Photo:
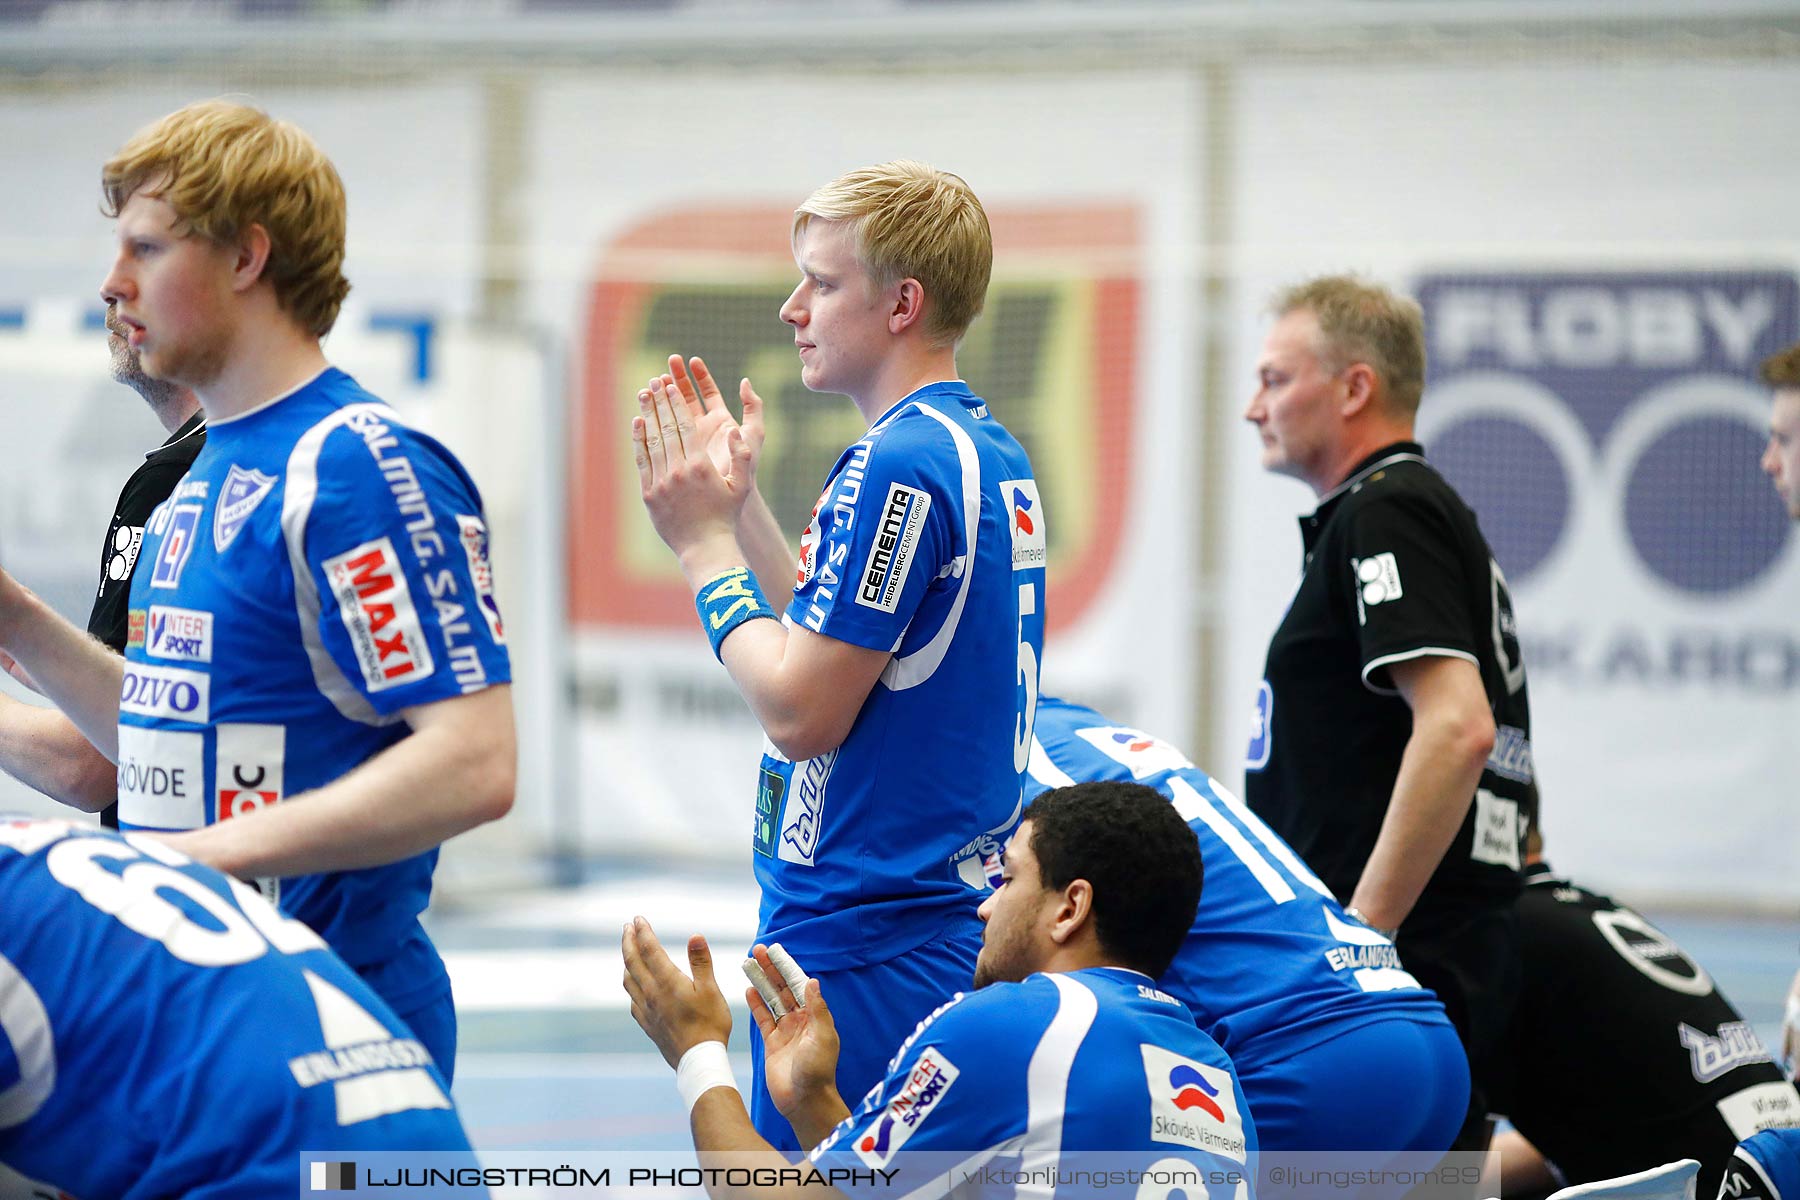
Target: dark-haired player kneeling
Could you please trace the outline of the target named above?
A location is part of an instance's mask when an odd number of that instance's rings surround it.
[[[918,1178],[891,1185],[893,1194],[939,1195],[987,1168],[1005,1173],[1048,1164],[1076,1169],[1084,1152],[1106,1151],[1105,1168],[1192,1168],[1222,1183],[1212,1195],[1249,1194],[1258,1142],[1229,1060],[1182,1005],[1153,986],[1182,944],[1199,901],[1202,869],[1196,841],[1164,797],[1140,785],[1106,782],[1057,789],[1035,799],[1005,851],[1002,884],[979,909],[985,928],[972,993],[960,994],[926,1018],[895,1054],[885,1079],[851,1112],[832,1084],[838,1037],[816,980],[806,981],[804,998],[778,989],[789,1010],[778,1018],[753,988],[747,995],[765,1043],[768,1090],[825,1175],[851,1188],[874,1173],[907,1169],[898,1152],[936,1152]],[[633,1016],[677,1071],[698,1150],[764,1152],[771,1167],[784,1163],[754,1131],[724,1058],[731,1020],[703,938],[688,940],[692,983],[673,965],[642,917],[626,929],[623,947]],[[774,1189],[733,1187],[723,1171],[708,1184],[715,1193],[766,1195]],[[810,1178],[782,1192],[836,1193],[823,1178]],[[771,979],[780,978],[761,945],[755,955]],[[891,1187],[877,1174],[875,1191]]]

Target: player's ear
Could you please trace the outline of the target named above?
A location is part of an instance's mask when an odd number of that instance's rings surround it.
[[[890,332],[897,335],[917,325],[922,321],[926,297],[923,286],[916,278],[908,277],[898,283],[891,294],[893,298],[888,320]]]
[[[232,272],[232,287],[234,291],[246,291],[263,276],[272,248],[272,241],[266,228],[260,224],[254,223],[247,227],[229,247],[233,251]]]
[[[1091,925],[1093,906],[1093,887],[1086,879],[1076,879],[1064,888],[1052,923],[1051,936],[1058,945],[1067,945],[1084,929]]]

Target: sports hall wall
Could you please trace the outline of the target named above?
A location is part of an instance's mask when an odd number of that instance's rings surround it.
[[[672,353],[702,354],[721,378],[753,377],[773,414],[764,487],[787,527],[801,529],[836,453],[862,431],[848,403],[805,393],[777,306],[792,283],[787,216],[811,188],[853,165],[918,157],[964,174],[986,203],[996,235],[995,283],[960,365],[1034,456],[1053,561],[1042,683],[1181,743],[1229,788],[1239,788],[1263,651],[1298,573],[1302,485],[1262,474],[1243,409],[1273,288],[1311,273],[1354,268],[1407,287],[1425,302],[1433,372],[1421,416],[1426,445],[1478,510],[1520,606],[1546,830],[1557,864],[1628,896],[1779,910],[1797,901],[1794,736],[1800,720],[1800,547],[1757,463],[1767,398],[1753,377],[1760,357],[1800,338],[1800,164],[1775,150],[1800,77],[1800,20],[1749,9],[1671,5],[1631,22],[1592,18],[1581,4],[1533,21],[1429,6],[1369,7],[1356,23],[1306,4],[1203,10],[1154,5],[1083,16],[903,5],[875,17],[766,18],[734,12],[474,24],[407,20],[108,31],[42,26],[0,40],[0,415],[0,561],[77,620],[85,615],[108,511],[132,460],[159,439],[145,406],[107,378],[95,317],[111,232],[98,210],[97,166],[133,129],[192,98],[238,93],[311,131],[338,163],[350,195],[352,300],[328,346],[334,358],[464,455],[486,495],[520,690],[523,774],[516,816],[447,850],[446,891],[573,873],[584,860],[652,855],[747,861],[760,735],[705,646],[671,560],[642,517],[626,437],[634,389]],[[15,787],[0,806],[49,809]]]

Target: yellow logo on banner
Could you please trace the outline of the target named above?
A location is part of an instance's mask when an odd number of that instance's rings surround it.
[[[767,404],[768,439],[757,482],[785,531],[798,537],[839,454],[866,431],[861,415],[844,397],[811,393],[802,384],[791,330],[777,315],[796,278],[787,242],[789,214],[782,209],[711,209],[664,213],[628,231],[606,248],[590,288],[586,351],[571,460],[570,607],[574,626],[682,626],[690,619],[677,566],[643,516],[629,435],[636,393],[676,353],[703,357],[736,411],[736,380],[748,375]],[[984,310],[958,350],[958,371],[1030,454],[1039,492],[1057,516],[1049,535],[1049,615],[1054,628],[1074,622],[1106,581],[1122,529],[1126,480],[1131,478],[1140,299],[1138,216],[1129,208],[1073,207],[990,212],[996,243],[995,275]]]

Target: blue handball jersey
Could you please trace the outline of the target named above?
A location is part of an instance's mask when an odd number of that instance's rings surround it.
[[[1193,1165],[1214,1174],[1210,1185],[1187,1195],[1241,1196],[1237,1181],[1253,1179],[1257,1139],[1229,1058],[1195,1023],[1185,1007],[1138,972],[1117,968],[1092,968],[1067,973],[1033,974],[1020,983],[1000,983],[957,996],[922,1022],[892,1060],[886,1077],[810,1155],[817,1166],[840,1169],[844,1190],[860,1191],[849,1170],[901,1170],[893,1185],[872,1184],[873,1192],[893,1196],[941,1194],[973,1175],[991,1186],[956,1189],[1001,1194],[1049,1193],[1050,1188],[1008,1185],[1018,1171],[1143,1170],[1154,1165]]]
[[[1800,1129],[1769,1129],[1757,1133],[1741,1142],[1725,1171],[1719,1194],[1721,1200],[1800,1200]]]
[[[0,1194],[146,1200],[163,1197],[256,1198],[297,1194],[303,1151],[469,1150],[445,1083],[426,1051],[380,999],[305,926],[279,914],[252,889],[140,835],[120,835],[63,821],[0,821],[0,1175]]]
[[[1047,696],[1040,701],[1027,796],[1080,781],[1113,780],[1146,784],[1168,796],[1199,838],[1204,876],[1201,902],[1186,941],[1160,985],[1185,1003],[1241,1070],[1285,1058],[1350,1028],[1395,1017],[1446,1023],[1441,1002],[1403,969],[1391,941],[1348,916],[1292,850],[1235,797],[1194,766],[1178,749],[1138,730],[1116,725],[1094,710]]]
[[[409,734],[400,710],[476,691],[510,678],[488,556],[487,533],[477,489],[454,457],[435,441],[412,430],[344,373],[332,367],[292,393],[246,413],[210,424],[206,448],[147,525],[132,588],[129,637],[120,706],[118,795],[121,827],[187,830],[282,802],[337,779]],[[436,850],[385,866],[279,880],[280,908],[310,925],[355,969],[373,968],[418,934],[417,917],[428,901]],[[384,999],[406,1011],[404,999],[384,987]]]
[[[836,970],[884,960],[944,933],[960,919],[976,937],[975,911],[988,884],[983,866],[1014,827],[1029,746],[1043,633],[1046,525],[1026,453],[966,385],[956,382],[929,385],[904,399],[840,456],[803,537],[796,587],[784,621],[842,641],[894,654],[840,747],[810,760],[791,763],[769,745],[761,764],[754,841],[763,939],[780,941],[811,970]]]

